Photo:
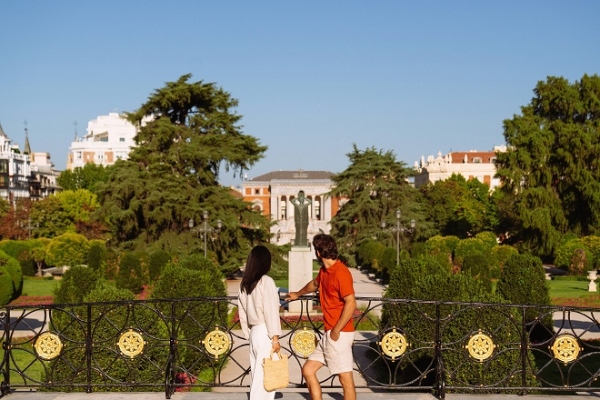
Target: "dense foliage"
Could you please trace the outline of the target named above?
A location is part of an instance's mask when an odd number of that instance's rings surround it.
[[[600,223],[600,75],[585,76],[571,84],[563,77],[550,77],[538,83],[534,90],[534,96],[529,104],[521,108],[521,114],[504,121],[504,135],[509,151],[497,154],[497,176],[501,179],[505,205],[510,205],[503,214],[505,228],[512,242],[544,258],[551,258],[556,246],[567,232],[572,231],[580,237],[599,233]]]
[[[386,221],[388,227],[396,225],[396,211],[401,210],[402,217],[401,222],[404,226],[408,226],[411,219],[416,221],[416,232],[412,235],[401,235],[401,247],[405,249],[415,237],[426,237],[431,226],[424,222],[421,200],[421,194],[409,184],[408,179],[411,172],[402,161],[397,161],[393,152],[377,150],[371,147],[361,152],[354,144],[352,152],[347,155],[350,163],[347,169],[333,176],[334,187],[327,195],[347,200],[331,221],[332,235],[337,238],[340,250],[348,254],[354,254],[362,241],[375,236],[392,248],[395,236],[389,229],[385,230],[381,228],[382,221]]]
[[[266,241],[268,237],[268,221],[262,215],[218,183],[220,168],[231,169],[240,174],[262,158],[267,147],[260,145],[256,138],[243,134],[239,124],[241,117],[233,111],[239,102],[213,83],[189,82],[191,75],[185,75],[174,82],[168,82],[163,88],[156,90],[138,110],[127,114],[127,118],[140,129],[135,139],[137,146],[130,152],[128,160],[119,160],[111,169],[109,179],[99,192],[100,214],[110,226],[113,243],[131,249],[144,249],[182,252],[202,245],[202,235],[209,235],[208,245],[211,255],[222,265],[226,265],[229,257],[248,253],[253,240]],[[187,224],[192,218],[198,228],[203,222],[203,211],[208,211],[211,228],[219,218],[224,225],[219,232],[191,232]]]

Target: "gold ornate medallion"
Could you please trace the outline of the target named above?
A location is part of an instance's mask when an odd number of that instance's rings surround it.
[[[214,331],[209,332],[201,342],[204,346],[208,353],[215,356],[215,360],[218,360],[219,356],[226,353],[229,349],[231,345],[231,341],[225,332],[221,331],[217,326]]]
[[[394,361],[397,358],[403,355],[407,349],[409,344],[405,336],[394,328],[389,333],[384,334],[380,342],[378,342],[381,348],[383,353]]]
[[[142,335],[133,329],[129,329],[129,330],[121,335],[118,342],[118,346],[122,354],[131,358],[135,357],[142,353],[145,345]]]
[[[551,347],[555,358],[562,362],[566,364],[577,359],[582,349],[580,347],[576,338],[569,334],[562,334],[557,337]]]
[[[495,346],[490,336],[483,333],[482,334],[481,330],[476,334],[471,336],[466,347],[471,357],[481,362],[485,361],[492,356]]]
[[[36,352],[39,358],[48,361],[53,359],[59,356],[63,346],[62,342],[59,336],[53,333],[49,332],[45,332],[40,334],[36,340],[34,346]]]
[[[301,357],[306,358],[315,350],[316,346],[317,339],[314,331],[308,330],[305,326],[304,329],[297,331],[294,335],[291,340],[291,346],[293,351]]]

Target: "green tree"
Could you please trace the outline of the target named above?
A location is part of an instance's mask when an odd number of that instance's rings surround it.
[[[353,151],[347,155],[351,164],[345,171],[333,176],[334,187],[327,195],[347,200],[331,221],[332,235],[337,238],[341,250],[354,253],[361,242],[366,239],[376,237],[387,239],[391,246],[396,237],[393,233],[381,229],[381,222],[385,220],[389,226],[396,221],[395,212],[401,210],[402,224],[407,225],[412,218],[417,223],[417,232],[412,235],[401,235],[401,247],[405,248],[412,239],[429,233],[429,224],[425,223],[422,210],[422,198],[419,192],[409,184],[408,179],[411,172],[402,161],[397,161],[393,152],[368,148],[362,152],[353,144]]]
[[[74,233],[66,233],[51,240],[47,247],[46,261],[49,265],[56,266],[71,266],[71,267],[84,264],[86,262],[89,249],[89,242],[84,236]]]
[[[91,191],[92,193],[96,193],[100,184],[106,182],[108,179],[109,174],[108,169],[111,167],[106,167],[93,163],[88,163],[83,167],[77,167],[72,170],[66,170],[62,172],[57,179],[58,185],[64,190],[75,191],[79,189],[85,189]]]
[[[504,121],[504,135],[509,151],[497,155],[497,176],[502,181],[501,191],[514,199],[505,201],[514,207],[514,220],[505,225],[513,228],[508,237],[515,243],[519,243],[522,248],[544,258],[551,257],[554,249],[566,232],[571,231],[580,236],[595,234],[600,230],[600,169],[598,165],[600,157],[600,77],[584,75],[581,80],[571,84],[563,77],[551,77],[539,82],[534,90],[535,95],[529,104],[521,108],[521,114]]]
[[[32,205],[31,218],[32,223],[36,226],[36,235],[51,238],[60,235],[66,232],[77,232],[77,223],[90,223],[93,219],[93,213],[99,206],[96,195],[88,190],[84,189],[79,189],[75,190],[66,190],[36,202]]]
[[[239,124],[241,117],[233,111],[238,103],[230,94],[212,83],[189,82],[191,75],[185,75],[174,82],[169,82],[162,88],[155,91],[137,111],[127,114],[127,119],[140,128],[135,138],[137,146],[131,151],[128,160],[120,160],[112,167],[109,179],[99,192],[101,205],[100,215],[106,218],[114,240],[128,245],[132,249],[153,244],[152,251],[162,249],[167,251],[178,250],[201,245],[201,238],[188,230],[188,219],[194,219],[199,225],[204,210],[208,211],[211,221],[222,220],[223,228],[208,241],[212,257],[224,264],[229,255],[241,249],[249,251],[251,236],[259,231],[258,240],[267,240],[269,221],[243,201],[235,197],[228,188],[219,186],[218,178],[221,168],[241,173],[263,157],[267,146],[261,146],[256,138],[243,134]]]
[[[454,174],[449,178],[442,181],[437,181],[433,184],[423,186],[420,190],[427,201],[428,218],[442,235],[453,235],[462,238],[467,238],[485,230],[492,230],[498,225],[495,205],[491,197],[489,186],[476,179],[466,180],[462,175]]]

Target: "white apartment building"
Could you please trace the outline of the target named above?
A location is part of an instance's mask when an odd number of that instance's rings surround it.
[[[131,148],[135,146],[134,137],[137,132],[136,127],[132,124],[123,116],[117,113],[110,113],[107,115],[99,116],[95,119],[88,122],[87,133],[84,137],[76,137],[74,142],[71,143],[67,163],[67,169],[72,170],[77,167],[82,167],[88,163],[94,163],[100,165],[106,166],[114,164],[119,159],[127,159]]]
[[[493,190],[500,185],[499,179],[495,178],[496,169],[495,162],[497,152],[506,152],[506,146],[495,146],[492,151],[479,151],[475,150],[456,152],[451,152],[443,156],[440,151],[435,159],[432,154],[426,159],[422,156],[420,162],[416,161],[414,165],[415,174],[414,181],[416,188],[438,181],[448,179],[454,174],[461,175],[467,179],[477,179],[481,182],[486,184]]]

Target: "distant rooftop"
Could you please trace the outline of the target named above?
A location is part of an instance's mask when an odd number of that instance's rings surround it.
[[[284,170],[270,172],[247,180],[264,182],[268,182],[274,180],[287,180],[326,179],[331,179],[334,173],[327,171],[306,171],[301,169],[299,170],[294,170],[282,171]]]

